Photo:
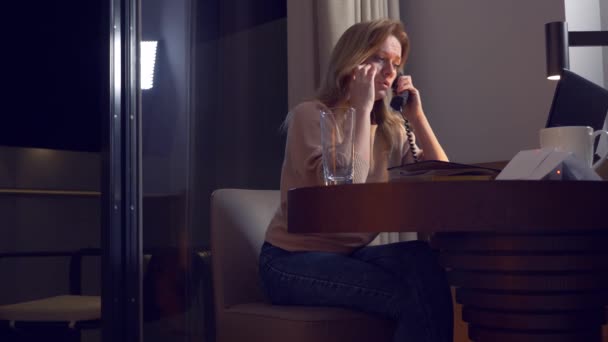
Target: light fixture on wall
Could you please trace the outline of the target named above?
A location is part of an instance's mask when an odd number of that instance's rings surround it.
[[[155,66],[156,58],[157,51],[158,41],[141,41],[141,70],[140,68],[141,76],[141,89],[144,90],[153,88]]]
[[[608,46],[608,31],[577,31],[569,32],[568,27],[566,22],[550,22],[545,25],[546,50],[547,78],[551,80],[559,80],[563,69],[569,69],[569,47],[588,46]]]

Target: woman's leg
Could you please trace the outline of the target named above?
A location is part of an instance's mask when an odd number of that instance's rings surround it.
[[[374,265],[398,278],[405,288],[412,292],[412,297],[418,300],[417,304],[423,313],[425,324],[431,335],[438,341],[453,341],[453,311],[451,294],[444,269],[438,262],[436,254],[425,241],[409,241],[383,245],[365,247],[353,253],[351,257]],[[396,337],[404,339],[409,336],[409,324],[405,322],[398,322]]]
[[[429,322],[427,305],[420,302],[426,299],[420,295],[416,282],[408,285],[397,275],[369,262],[341,254],[317,252],[288,252],[265,243],[260,256],[260,273],[262,285],[273,304],[290,305],[329,306],[349,308],[379,315],[396,321],[399,325],[394,341],[441,342],[434,329],[436,325]]]

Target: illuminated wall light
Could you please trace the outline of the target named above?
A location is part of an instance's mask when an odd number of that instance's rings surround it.
[[[563,69],[569,69],[569,47],[594,46],[608,46],[608,31],[569,31],[567,22],[550,22],[545,25],[545,46],[546,56],[547,78],[550,80],[559,80]]]
[[[141,88],[143,90],[150,89],[153,87],[155,63],[158,41],[141,41],[141,47]]]

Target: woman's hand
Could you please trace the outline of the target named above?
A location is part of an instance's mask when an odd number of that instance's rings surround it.
[[[408,101],[402,110],[402,114],[405,118],[409,119],[416,115],[423,115],[421,100],[419,91],[414,87],[411,76],[407,75],[398,76],[397,82],[397,86],[395,92],[396,94],[400,94],[405,91],[408,91],[409,93]]]
[[[352,106],[357,110],[357,114],[368,116],[372,109],[375,96],[375,88],[374,84],[375,76],[377,71],[375,66],[371,64],[363,64],[358,66],[353,70],[352,79],[349,85],[349,100]]]

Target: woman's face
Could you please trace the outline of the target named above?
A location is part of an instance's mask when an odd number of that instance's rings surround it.
[[[379,100],[387,96],[393,82],[397,75],[398,68],[401,63],[401,45],[397,38],[391,35],[383,43],[375,53],[364,62],[376,66],[376,74],[374,83],[375,89],[375,101]]]

